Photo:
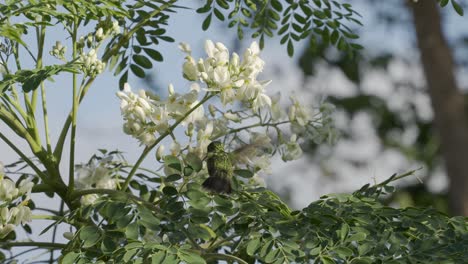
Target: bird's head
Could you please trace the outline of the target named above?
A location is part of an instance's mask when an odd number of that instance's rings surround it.
[[[210,153],[224,152],[224,145],[220,142],[218,141],[214,141],[210,143],[207,148],[207,152]]]

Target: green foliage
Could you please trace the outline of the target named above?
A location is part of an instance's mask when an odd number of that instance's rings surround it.
[[[468,257],[466,250],[468,243],[468,219],[463,217],[450,218],[430,208],[414,208],[396,209],[381,204],[380,198],[393,192],[394,188],[387,184],[412,173],[402,175],[394,175],[383,183],[373,186],[367,185],[352,194],[335,194],[324,196],[300,211],[293,211],[272,192],[264,188],[254,188],[237,179],[239,190],[229,196],[209,193],[199,187],[206,175],[194,174],[175,181],[168,181],[155,187],[163,190],[149,199],[135,200],[126,194],[103,196],[93,205],[85,207],[73,218],[92,219],[88,224],[82,227],[64,251],[63,261],[79,261],[76,263],[87,263],[101,260],[107,263],[154,263],[204,263],[214,259],[233,260],[239,263],[249,263],[254,259],[260,263],[307,263],[313,261],[321,263],[426,263],[431,261],[461,263]],[[193,162],[183,162],[172,156],[166,156],[167,165],[178,171],[184,171],[186,167],[193,167]]]
[[[460,4],[456,1],[458,0],[450,0],[451,3],[454,9],[457,13],[458,15],[462,16],[464,15],[464,11]],[[441,7],[445,7],[449,2],[449,0],[438,0],[439,4]]]
[[[210,263],[217,260],[241,263],[305,263],[309,262],[332,263],[443,262],[461,262],[468,258],[466,250],[468,243],[467,219],[460,217],[450,218],[431,209],[396,209],[385,206],[380,202],[381,196],[390,194],[394,189],[387,183],[400,177],[394,177],[383,183],[372,187],[366,186],[353,194],[341,194],[325,196],[301,210],[293,211],[277,195],[265,188],[254,186],[254,174],[248,166],[234,171],[232,195],[207,193],[200,185],[208,176],[201,159],[193,154],[164,157],[164,173],[138,167],[150,148],[146,148],[136,165],[128,164],[118,151],[100,150],[101,154],[93,156],[86,166],[74,166],[76,115],[78,106],[97,75],[84,73],[79,86],[76,76],[87,62],[80,57],[86,48],[93,51],[87,58],[107,66],[120,78],[120,87],[127,81],[129,72],[141,78],[163,58],[157,47],[160,43],[174,41],[166,32],[169,17],[178,7],[175,0],[132,1],[114,0],[92,1],[79,0],[73,1],[48,0],[38,1],[8,1],[0,4],[1,64],[5,73],[0,86],[3,107],[0,112],[1,120],[27,142],[37,160],[30,159],[1,133],[2,139],[24,159],[5,168],[21,167],[15,174],[25,168],[34,170],[34,191],[61,198],[63,202],[61,211],[48,210],[44,218],[53,222],[41,234],[51,231],[55,234],[58,226],[63,224],[71,227],[68,244],[25,242],[12,243],[17,233],[11,232],[0,241],[2,249],[26,245],[41,249],[61,250],[60,263]],[[265,37],[279,35],[290,56],[294,54],[294,43],[306,38],[322,42],[325,47],[331,44],[349,55],[362,47],[352,41],[358,38],[345,23],[360,24],[356,13],[349,4],[326,0],[300,1],[258,0],[208,0],[197,12],[207,14],[202,25],[206,31],[214,18],[228,23],[228,28],[237,27],[238,36],[242,38],[246,29],[252,30],[252,36],[260,39],[260,46],[264,45]],[[46,118],[43,132],[36,121],[37,88],[56,75],[64,72],[73,73],[73,106],[53,151]],[[43,65],[46,28],[55,25],[63,26],[66,39],[72,42],[72,56],[61,54],[66,63],[61,65]],[[99,189],[96,182],[82,189],[74,184],[74,169],[95,168],[92,173],[118,180],[120,190]],[[59,170],[63,147],[71,126],[69,181],[66,185]],[[19,50],[36,64],[32,69],[23,69]],[[117,28],[103,45],[99,40],[114,21]],[[37,53],[22,38],[36,32]],[[16,85],[21,85],[25,108],[18,100]],[[41,92],[43,112],[47,117],[45,92]],[[82,200],[89,195],[96,200],[87,205]],[[15,256],[7,258],[1,252],[0,261],[14,261]],[[82,27],[92,30],[80,40]],[[457,13],[463,14],[456,1],[451,2]],[[32,227],[23,225],[24,230],[30,235]],[[105,44],[102,56],[95,51]],[[28,208],[35,209],[35,202],[29,201]],[[41,144],[40,135],[46,137],[45,145]],[[56,261],[52,252],[49,263]],[[22,174],[20,179],[30,175]]]
[[[350,23],[362,25],[357,17],[361,15],[355,11],[350,4],[337,1],[322,0],[294,1],[266,0],[257,1],[247,0],[207,0],[204,6],[196,10],[199,13],[207,14],[202,25],[203,30],[207,30],[211,23],[213,16],[222,21],[227,21],[229,28],[237,27],[238,38],[243,39],[245,29],[252,30],[252,38],[259,38],[260,47],[263,48],[266,37],[272,37],[276,34],[281,37],[280,43],[286,45],[288,54],[291,57],[294,53],[294,43],[309,38],[320,38],[327,43],[337,47],[338,49],[352,54],[357,50],[361,49],[362,45],[352,42],[359,37],[345,24]],[[222,12],[228,13],[227,18]]]

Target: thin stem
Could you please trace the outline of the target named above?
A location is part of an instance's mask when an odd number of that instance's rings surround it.
[[[54,221],[63,220],[63,217],[59,216],[49,215],[31,215],[32,219],[45,220],[52,220]],[[51,241],[54,242],[56,241]]]
[[[40,145],[36,142],[36,141],[28,132],[21,122],[14,117],[10,112],[6,111],[6,109],[2,108],[0,108],[0,119],[1,119],[19,136],[27,140],[28,143],[33,151],[34,152],[39,152],[41,149]]]
[[[49,126],[47,109],[46,102],[46,93],[45,88],[43,83],[41,83],[41,95],[42,103],[44,127],[46,140],[47,148],[48,153],[52,153],[52,150],[50,137]]]
[[[34,125],[35,121],[34,111],[33,113],[31,103],[28,96],[27,97],[27,93],[23,92],[23,98],[27,113],[26,118],[25,120],[27,129],[27,133],[30,134],[31,130],[34,132]],[[22,69],[19,57],[19,43],[15,44],[13,53],[14,55],[15,61],[18,71]],[[35,141],[37,141],[37,135],[34,133]]]
[[[56,235],[58,227],[58,223],[57,225],[55,225],[53,230],[52,237],[52,243],[55,243],[56,239]],[[60,208],[59,211],[60,215],[63,215],[64,203],[63,199],[60,204]],[[50,257],[49,259],[50,263],[53,263],[54,257],[54,251],[51,251],[50,253]],[[63,219],[63,217],[58,217],[57,215],[58,218]]]
[[[72,125],[71,129],[70,148],[69,172],[68,191],[70,193],[72,193],[74,189],[74,174],[75,154],[76,132],[77,114],[78,110],[77,93],[77,74],[73,72],[72,83],[73,81],[72,102]],[[77,45],[76,40],[77,36],[78,22],[75,17],[73,28],[72,40],[73,50],[73,58],[76,58],[77,54]]]
[[[52,150],[50,137],[49,126],[46,99],[46,93],[45,89],[44,82],[41,82],[40,86],[41,88],[41,100],[43,112],[43,114],[44,130],[46,139],[47,151],[48,153],[52,153]],[[39,47],[38,58],[36,62],[37,66],[38,69],[42,68],[43,60],[43,51],[45,36],[45,27],[41,25],[40,34],[41,34],[40,38]],[[33,101],[33,106],[35,110],[35,101]],[[36,95],[35,95],[33,100],[38,96]]]
[[[171,1],[161,6],[159,9],[155,10],[138,23],[135,27],[122,36],[118,43],[110,49],[106,51],[101,60],[105,63],[113,56],[118,53],[121,47],[126,44],[133,34],[139,29],[148,23],[155,16],[162,12],[176,2],[178,0],[171,0]],[[63,145],[67,135],[71,124],[72,124],[72,112],[70,112],[64,124],[60,135],[54,150],[54,155],[58,163],[61,159],[63,149]],[[79,95],[78,104],[81,102],[92,84],[97,77],[91,77],[87,81]]]
[[[127,197],[128,199],[136,201],[144,205],[151,210],[156,213],[160,212],[160,209],[149,202],[145,200],[130,193],[118,190],[104,189],[88,189],[84,190],[77,190],[73,192],[70,196],[71,201],[88,194],[100,194],[119,195],[123,195]]]
[[[12,142],[2,133],[0,133],[0,138],[11,148],[28,164],[30,168],[32,168],[37,175],[42,179],[44,180],[45,176],[46,177],[38,167],[23,153],[20,149],[16,147],[16,145]]]
[[[18,247],[37,247],[41,248],[58,249],[62,249],[66,247],[66,244],[59,243],[41,242],[35,242],[32,241],[28,242],[0,242],[0,246],[1,248]]]
[[[202,105],[216,94],[217,93],[211,93],[213,94],[208,94],[197,104],[187,112],[184,116],[180,118],[170,127],[162,134],[161,134],[155,142],[144,149],[139,158],[128,175],[121,189],[122,191],[126,190],[133,176],[149,152],[167,136],[171,134],[174,129],[186,118],[196,109]]]
[[[225,136],[231,134],[237,133],[243,130],[244,130],[257,127],[266,127],[264,126],[272,127],[276,127],[276,126],[288,123],[290,123],[289,119],[288,121],[283,121],[275,123],[259,123],[242,127],[230,130],[230,131],[223,135],[218,136],[220,137]]]
[[[13,85],[11,90],[14,98],[14,99],[11,98],[5,94],[4,93],[3,98],[5,98],[9,104],[11,104],[16,109],[23,119],[25,121],[27,120],[27,116],[26,112],[24,112],[23,108],[22,108],[17,100],[17,97],[16,90]]]
[[[241,264],[247,264],[249,263],[245,261],[240,258],[233,255],[228,254],[212,253],[206,253],[202,255],[204,256],[206,260],[218,260],[235,261]]]

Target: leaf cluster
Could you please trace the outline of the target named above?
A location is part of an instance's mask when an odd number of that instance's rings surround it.
[[[362,25],[358,18],[361,15],[355,11],[350,4],[337,1],[321,0],[305,0],[297,1],[289,0],[284,3],[279,0],[263,0],[259,1],[245,0],[207,0],[204,6],[196,10],[199,13],[207,14],[203,22],[202,27],[205,31],[210,26],[213,16],[222,21],[228,21],[228,28],[237,27],[238,38],[243,39],[245,29],[252,30],[252,38],[259,38],[260,47],[264,47],[265,36],[272,37],[276,34],[281,37],[280,43],[286,45],[289,57],[294,54],[294,43],[304,39],[310,38],[315,41],[319,38],[326,42],[335,46],[340,50],[345,51],[351,54],[363,47],[354,42],[358,37],[347,24],[350,23]],[[228,13],[227,17],[223,13]]]
[[[206,263],[212,260],[236,261],[240,263],[306,263],[314,261],[318,263],[396,263],[438,261],[461,262],[468,257],[465,249],[468,244],[468,220],[462,217],[451,218],[432,209],[416,208],[395,209],[382,204],[378,198],[393,192],[394,188],[388,184],[392,181],[410,174],[392,176],[389,180],[374,186],[367,185],[352,194],[336,194],[324,196],[301,210],[293,211],[272,192],[264,188],[247,186],[242,179],[234,179],[234,193],[229,196],[220,194],[211,194],[202,189],[200,182],[208,175],[202,170],[201,161],[194,156],[183,160],[173,156],[167,156],[164,161],[175,173],[154,181],[158,183],[157,190],[141,199],[136,199],[128,193],[121,192],[101,197],[98,202],[81,210],[79,217],[92,220],[80,229],[64,251],[63,263],[87,263],[91,262],[114,263]],[[243,171],[243,177],[252,177]]]

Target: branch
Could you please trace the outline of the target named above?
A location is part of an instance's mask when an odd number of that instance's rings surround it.
[[[248,264],[248,263],[240,258],[233,255],[216,253],[206,253],[202,255],[207,259],[205,260],[223,260],[230,261],[228,260],[235,261],[236,261],[241,264]]]
[[[54,249],[62,249],[66,247],[66,244],[58,243],[42,242],[38,242],[30,241],[28,242],[0,242],[0,246],[1,248],[20,247],[36,247]]]
[[[167,3],[161,6],[159,9],[155,10],[146,17],[136,25],[130,31],[123,35],[118,43],[110,49],[106,51],[102,58],[102,62],[107,63],[108,60],[117,53],[119,52],[120,48],[126,44],[132,35],[139,29],[144,26],[149,22],[151,18],[157,15],[174,4],[177,0],[172,0]],[[64,142],[71,124],[72,124],[72,115],[73,111],[70,112],[64,124],[60,135],[54,150],[54,155],[58,163],[61,159]],[[91,77],[86,83],[83,88],[79,96],[78,105],[82,102],[83,99],[96,77]]]
[[[136,172],[139,167],[139,166],[143,161],[149,152],[167,136],[170,135],[175,128],[196,109],[202,105],[211,98],[217,94],[218,93],[211,93],[213,94],[208,94],[197,104],[187,112],[184,116],[180,118],[169,128],[162,134],[159,137],[154,143],[150,145],[145,148],[137,161],[128,175],[121,189],[124,192],[127,188],[131,179]]]
[[[70,196],[70,200],[72,201],[82,196],[90,194],[100,194],[119,195],[123,195],[127,197],[128,199],[136,201],[144,205],[148,208],[157,213],[161,212],[160,209],[151,203],[141,198],[127,192],[121,191],[122,190],[101,189],[88,189],[86,190],[77,190],[73,192]]]

